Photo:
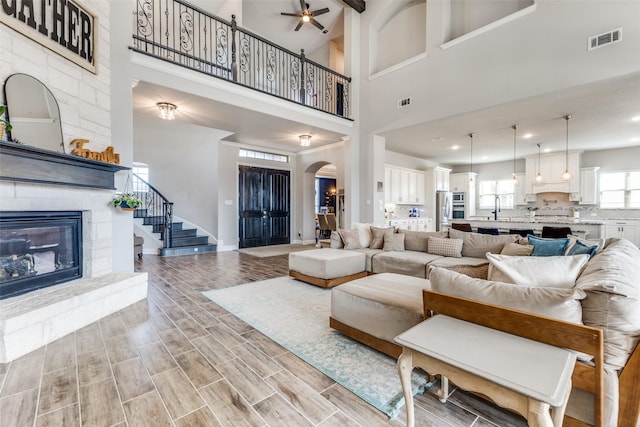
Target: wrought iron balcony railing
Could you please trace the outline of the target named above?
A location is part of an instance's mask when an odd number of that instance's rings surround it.
[[[350,119],[350,92],[349,87],[351,79],[305,58],[304,51],[298,54],[276,45],[263,38],[237,26],[234,15],[230,23],[182,0],[137,0],[134,18],[133,50],[177,64],[216,77],[341,117]]]

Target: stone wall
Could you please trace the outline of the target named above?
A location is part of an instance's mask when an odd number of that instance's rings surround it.
[[[0,25],[0,80],[3,84],[7,77],[15,73],[29,74],[44,83],[52,92],[59,103],[62,129],[67,152],[69,152],[68,143],[74,138],[84,138],[92,141],[87,147],[94,151],[103,151],[111,142],[111,98],[110,39],[109,33],[110,17],[109,1],[86,1],[84,6],[96,15],[98,24],[97,49],[97,75],[90,72],[35,42],[29,38],[4,25]]]

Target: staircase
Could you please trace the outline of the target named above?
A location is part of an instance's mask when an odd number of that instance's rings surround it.
[[[173,222],[173,203],[169,201],[151,185],[134,173],[134,194],[143,201],[143,205],[134,211],[134,217],[143,219],[143,225],[152,227],[152,233],[158,233],[163,244],[159,256],[172,256],[216,252],[217,245],[209,243],[209,236],[198,236],[196,228],[183,229],[184,222]]]

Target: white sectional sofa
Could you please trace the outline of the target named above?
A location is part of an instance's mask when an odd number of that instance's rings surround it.
[[[429,253],[429,238],[444,238],[444,233],[404,232],[405,250],[393,250],[391,245],[387,248],[353,248],[366,254],[368,273],[392,273],[367,277],[333,288],[331,326],[340,332],[394,357],[400,354],[401,348],[392,340],[399,332],[423,320],[422,290],[433,290],[479,301],[489,304],[493,303],[535,313],[532,317],[560,317],[563,322],[570,321],[601,329],[604,337],[602,363],[579,361],[574,372],[572,393],[564,426],[585,426],[594,424],[595,405],[593,396],[601,393],[604,404],[603,425],[609,427],[637,427],[640,414],[640,250],[625,239],[611,239],[600,243],[600,250],[584,264],[562,269],[566,271],[572,270],[574,275],[569,284],[563,282],[564,289],[544,287],[544,283],[535,283],[538,290],[530,290],[534,276],[542,276],[541,280],[554,282],[552,268],[543,268],[545,262],[535,257],[495,257],[515,264],[515,270],[525,265],[526,276],[505,268],[506,274],[494,268],[495,258],[491,262],[481,254],[501,252],[506,249],[518,251],[518,245],[510,245],[518,240],[520,236],[492,236],[452,231],[451,236],[463,241],[463,246],[458,256],[447,256]],[[568,300],[556,305],[546,302],[528,310],[527,303],[536,301],[536,292],[543,294],[558,293]],[[522,297],[511,297],[503,301],[495,287],[513,291],[513,286],[528,288]],[[333,248],[348,243],[337,234],[332,236]],[[509,286],[502,283],[510,273],[514,278]],[[602,366],[602,385],[598,379],[598,366]],[[554,258],[561,263],[569,261],[553,257],[547,260],[552,264]],[[555,311],[545,311],[552,304]],[[491,276],[502,280],[486,280]]]

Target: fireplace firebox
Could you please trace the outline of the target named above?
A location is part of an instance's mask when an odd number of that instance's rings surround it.
[[[27,212],[0,212],[0,299],[16,296],[35,290],[77,279],[82,277],[82,212],[68,211],[45,212],[41,211]]]

